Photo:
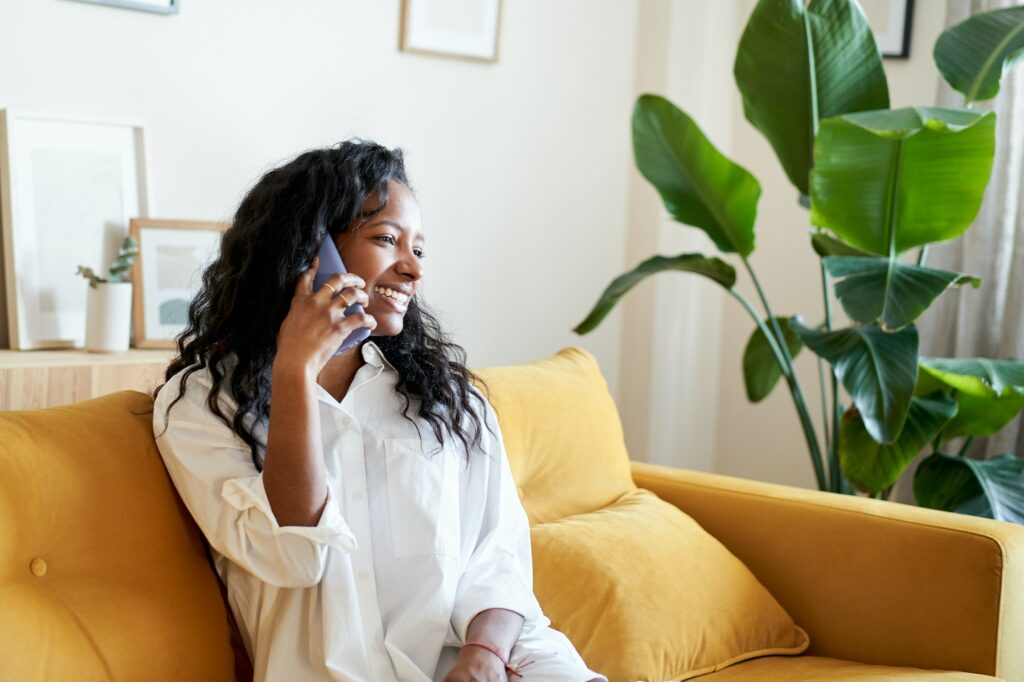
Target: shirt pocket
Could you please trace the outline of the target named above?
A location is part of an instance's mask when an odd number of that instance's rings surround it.
[[[422,441],[416,438],[393,438],[383,440],[386,462],[387,490],[393,552],[396,559],[421,555],[446,555],[458,558],[459,550],[459,459],[449,447],[439,447],[432,452],[424,449]]]

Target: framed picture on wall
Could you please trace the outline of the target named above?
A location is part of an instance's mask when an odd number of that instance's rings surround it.
[[[179,0],[77,0],[75,1],[123,8],[165,14],[177,14],[179,10]]]
[[[909,59],[914,5],[914,0],[859,0],[874,34],[879,49],[884,58]]]
[[[175,348],[175,337],[183,331],[186,325],[189,305],[200,288],[202,271],[218,254],[221,233],[228,227],[226,223],[140,218],[131,220],[130,233],[138,240],[139,254],[133,273],[133,319],[136,348]]]
[[[400,50],[410,52],[453,57],[490,62],[497,62],[502,0],[402,0]]]
[[[16,349],[83,347],[87,281],[75,273],[80,264],[102,273],[111,265],[128,230],[130,217],[149,214],[149,206],[143,125],[136,122],[116,122],[2,109],[0,113],[0,198],[3,263],[3,314],[9,347]]]

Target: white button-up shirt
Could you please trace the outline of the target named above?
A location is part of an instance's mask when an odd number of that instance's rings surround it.
[[[402,415],[404,400],[394,389],[399,375],[371,340],[361,350],[364,361],[340,404],[323,387],[317,386],[328,492],[326,505],[316,527],[279,526],[266,497],[262,476],[253,465],[249,448],[206,406],[211,377],[205,369],[190,375],[183,398],[166,413],[179,392],[182,371],[170,379],[159,393],[154,406],[154,431],[163,461],[180,495],[211,546],[214,561],[253,663],[256,682],[321,680],[430,682],[441,680],[454,664],[472,618],[484,609],[503,608],[522,614],[526,620],[509,662],[514,666],[526,664],[527,680],[583,681],[604,677],[588,669],[568,639],[550,626],[533,593],[529,527],[507,460],[496,415],[486,401],[486,417],[498,438],[483,428],[481,446],[470,453],[447,433],[443,444],[436,439],[429,423],[417,416],[415,400],[408,411],[420,430]],[[238,408],[225,387],[219,394],[223,411],[230,418]],[[265,444],[266,425],[256,423],[253,434]]]

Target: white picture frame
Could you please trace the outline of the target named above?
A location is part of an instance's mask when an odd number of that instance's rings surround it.
[[[188,306],[200,288],[202,271],[218,255],[221,235],[229,224],[215,222],[140,218],[131,220],[130,231],[138,242],[139,254],[133,273],[133,302],[134,346],[138,348],[175,348],[175,338],[185,329]]]
[[[130,217],[147,215],[152,205],[149,194],[144,127],[139,121],[114,121],[0,108],[0,226],[2,232],[4,307],[0,315],[7,323],[1,343],[14,349],[79,348],[84,345],[87,280],[75,273],[79,264],[105,274],[128,231]]]
[[[498,58],[502,0],[403,0],[401,16],[400,49],[407,52],[452,57],[487,62],[496,62]]]
[[[91,4],[96,4],[162,14],[178,14],[180,6],[180,0],[77,0],[75,1]]]

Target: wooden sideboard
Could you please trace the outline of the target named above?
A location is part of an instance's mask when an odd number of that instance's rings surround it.
[[[0,350],[0,410],[34,409],[62,405],[95,397],[119,390],[133,389],[151,394],[155,387],[162,382],[163,372],[173,355],[172,350],[145,350],[133,349],[122,353],[94,353],[78,350],[57,350],[23,351]]]

